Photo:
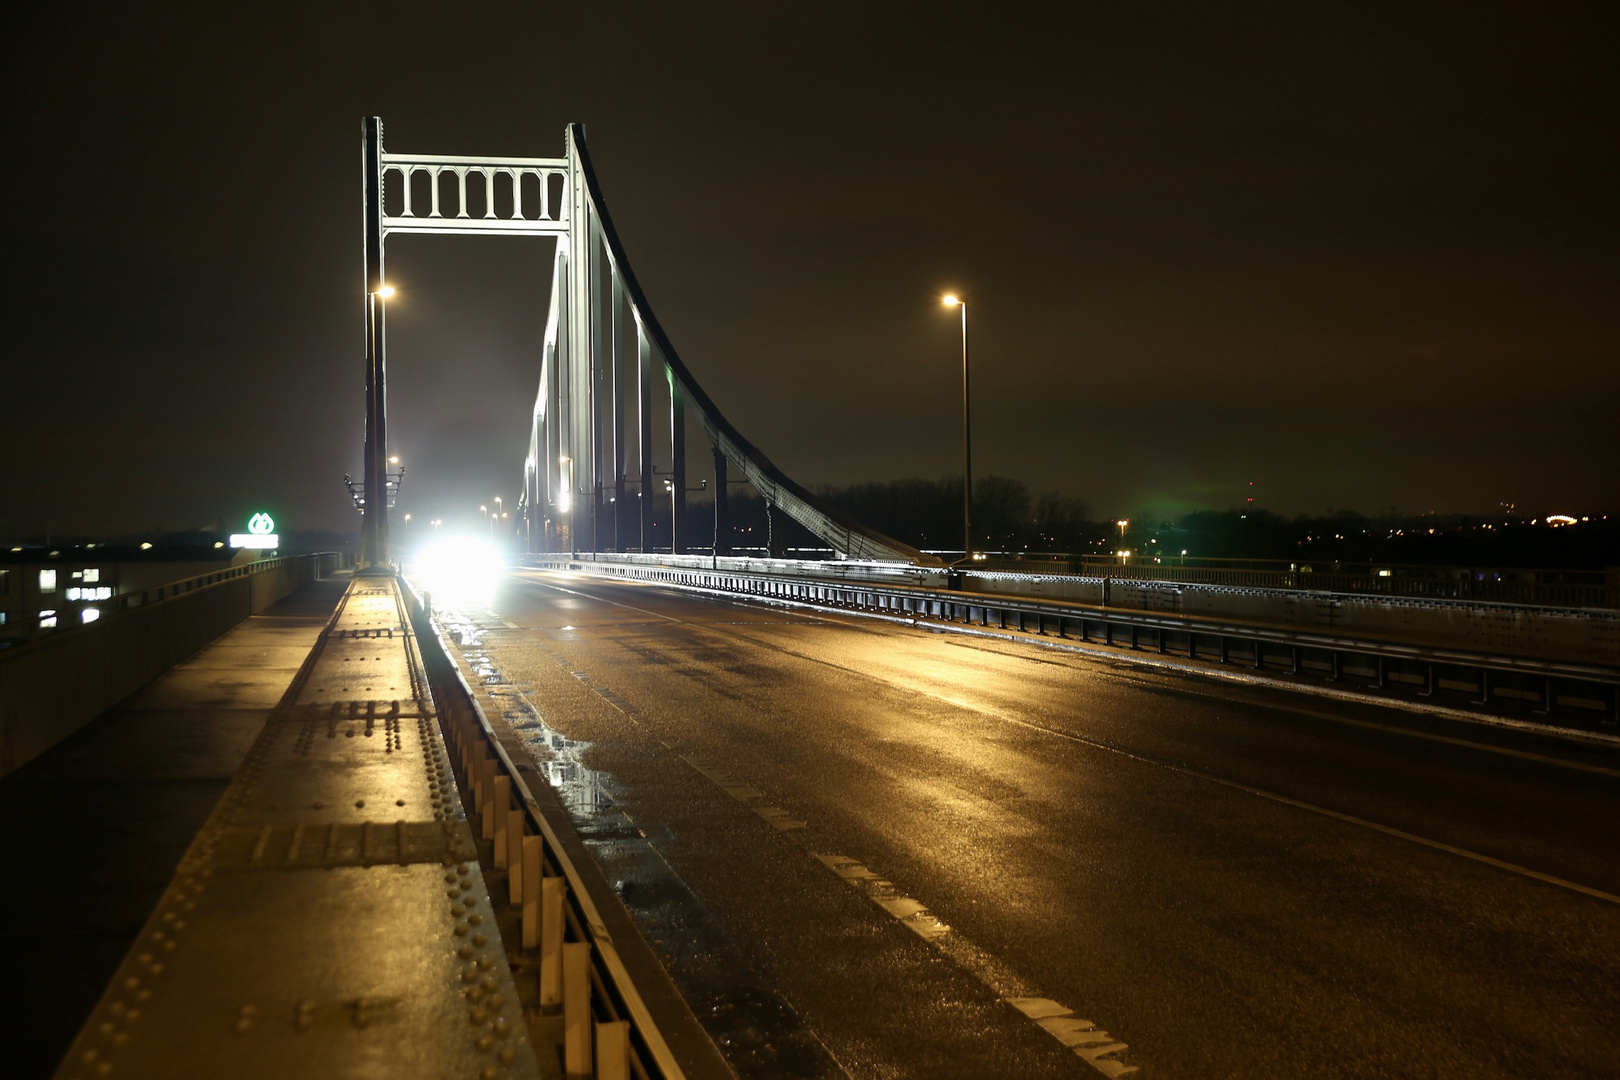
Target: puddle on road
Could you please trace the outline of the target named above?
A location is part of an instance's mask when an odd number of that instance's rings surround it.
[[[673,837],[662,825],[635,822],[620,805],[622,792],[612,775],[583,764],[594,743],[571,738],[551,727],[529,701],[524,688],[510,683],[491,654],[490,630],[508,628],[494,612],[468,612],[440,609],[433,616],[447,636],[456,642],[468,673],[482,685],[562,803],[578,833],[697,1018],[737,1074],[744,1079],[832,1077],[845,1075],[815,1036],[669,864],[662,850]]]

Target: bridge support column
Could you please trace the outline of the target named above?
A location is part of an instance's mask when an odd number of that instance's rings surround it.
[[[364,118],[362,147],[364,178],[364,263],[366,299],[366,424],[363,471],[365,487],[365,504],[362,522],[361,568],[385,570],[389,567],[387,516],[387,459],[385,349],[385,303],[380,291],[385,287],[381,159],[382,155],[382,122],[374,116]]]
[[[612,273],[610,362],[612,369],[612,478],[613,488],[612,537],[615,550],[621,553],[627,551],[625,522],[627,438],[625,416],[626,381],[625,377],[626,355],[623,312],[624,304],[623,287],[618,268],[610,263]]]
[[[653,453],[652,390],[653,386],[651,352],[651,346],[638,319],[637,326],[638,358],[638,427],[640,550],[644,553],[650,552],[653,545],[652,532],[656,493],[653,486],[654,464]]]
[[[672,487],[671,512],[671,554],[680,554],[680,543],[679,530],[685,518],[686,483],[685,410],[683,394],[672,369],[666,367],[666,378],[669,385],[671,417]]]
[[[786,523],[785,516],[775,503],[768,502],[766,507],[767,527],[767,550],[769,558],[780,559],[786,558]]]
[[[729,555],[731,550],[728,493],[727,462],[725,455],[719,447],[715,447],[713,451],[714,461],[714,510],[715,514],[713,552],[716,557]]]

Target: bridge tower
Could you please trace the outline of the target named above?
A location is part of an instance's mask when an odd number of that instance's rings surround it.
[[[547,313],[519,505],[526,549],[535,552],[684,551],[693,531],[685,520],[687,485],[686,419],[693,413],[713,447],[716,520],[714,541],[698,546],[704,554],[724,555],[729,549],[725,526],[727,478],[731,469],[754,487],[777,515],[793,518],[844,558],[929,563],[933,558],[831,511],[780,471],[724,417],[673,348],[630,267],[587,151],[583,124],[568,125],[563,156],[559,158],[480,157],[385,152],[381,119],[363,120],[367,357],[366,514],[363,520],[363,565],[388,566],[387,500],[368,493],[386,491],[385,337],[386,283],[382,260],[386,238],[394,232],[551,237],[555,244]],[[656,418],[666,419],[655,442]],[[633,465],[629,420],[634,417]]]

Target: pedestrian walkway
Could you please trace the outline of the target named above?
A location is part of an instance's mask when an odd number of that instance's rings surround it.
[[[0,891],[0,942],[8,987],[8,1075],[24,1079],[51,1075],[169,883],[176,867],[325,627],[350,580],[347,571],[310,585],[247,620],[24,767],[0,780],[0,861],[12,886]]]

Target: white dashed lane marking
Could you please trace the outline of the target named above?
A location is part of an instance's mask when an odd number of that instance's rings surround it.
[[[899,923],[950,957],[1102,1075],[1111,1078],[1131,1077],[1140,1067],[1123,1063],[1115,1057],[1129,1048],[1090,1020],[1076,1017],[1073,1010],[1051,999],[1020,994],[1022,980],[931,913],[926,906],[854,858],[810,852],[817,859]],[[765,794],[708,759],[681,756],[688,765],[782,832],[808,830],[808,823],[792,817],[784,808],[756,804]],[[538,650],[639,726],[638,710],[614,691],[594,684],[588,672],[573,669],[561,655],[542,647]]]
[[[1137,1072],[1139,1067],[1125,1064],[1114,1056],[1129,1048],[1090,1020],[1076,1017],[1071,1009],[1049,998],[1005,994],[996,984],[1006,978],[981,968],[973,959],[980,952],[932,914],[922,902],[899,891],[892,883],[856,860],[840,855],[815,853],[815,858],[918,936],[950,954],[1017,1009],[1102,1074],[1110,1078],[1127,1077]]]

